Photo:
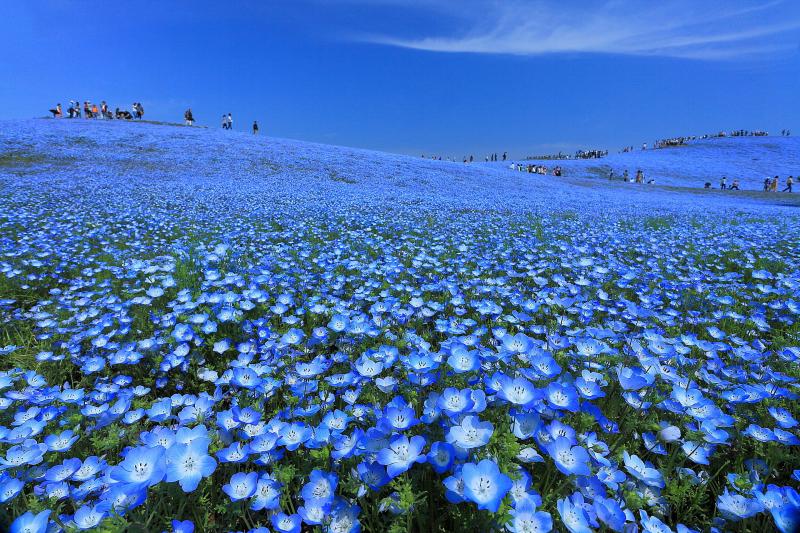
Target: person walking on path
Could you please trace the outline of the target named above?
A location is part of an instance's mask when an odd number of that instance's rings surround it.
[[[48,110],[53,114],[53,118],[62,118],[62,110],[61,105],[59,102],[56,107],[53,109]]]
[[[259,130],[259,125],[258,127],[257,121],[254,121],[252,127],[252,133],[255,135],[257,135]]]
[[[790,176],[786,179],[786,186],[783,190],[783,192],[787,192],[791,193],[792,191],[793,182],[793,178],[794,177]]]
[[[777,192],[778,188],[779,178],[778,176],[775,176],[772,181],[770,189],[773,192]]]
[[[227,116],[228,115],[224,114],[223,113],[221,121],[221,125],[223,129],[228,129]]]
[[[232,114],[230,113],[228,113],[227,120],[228,128],[226,129],[232,130],[232,122],[233,124]]]
[[[193,114],[190,108],[184,113],[185,124],[188,126],[192,126],[194,121]]]
[[[720,187],[722,190],[726,190],[727,188],[727,178],[725,177],[723,177],[720,183]]]

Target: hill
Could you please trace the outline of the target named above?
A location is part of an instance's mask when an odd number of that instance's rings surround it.
[[[450,163],[217,130],[112,121],[36,120],[0,124],[0,531],[210,531],[421,531],[590,530],[593,525],[619,531],[693,530],[793,531],[797,514],[800,366],[800,243],[795,195],[720,192],[670,186],[638,186],[589,178],[528,175],[497,165]],[[683,149],[711,172],[727,165],[720,144]],[[673,152],[629,156],[653,165]]]

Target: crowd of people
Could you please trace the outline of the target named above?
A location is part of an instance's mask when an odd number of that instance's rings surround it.
[[[608,150],[578,150],[575,154],[575,159],[598,159],[604,157],[608,155]]]
[[[112,112],[104,99],[99,106],[89,101],[84,101],[82,108],[79,100],[71,100],[65,116],[60,102],[55,107],[49,110],[53,117],[58,119],[63,118],[82,118],[93,119],[97,118],[106,119],[141,119],[144,114],[144,108],[142,104],[138,102],[134,102],[131,107],[132,111],[122,110],[118,107]]]
[[[512,164],[510,168],[519,172],[525,172],[533,174],[547,175],[549,171],[548,167],[544,165],[528,164],[526,165],[522,163],[516,163]],[[561,166],[557,166],[553,168],[552,176],[561,177],[563,172]]]
[[[713,138],[738,137],[762,137],[769,136],[769,132],[762,130],[752,130],[741,129],[729,132],[721,131],[716,133],[710,134],[686,136],[680,136],[658,140],[652,144],[652,149],[660,149],[677,147],[685,145],[688,141],[703,140]],[[634,146],[626,146],[620,150],[620,153],[629,153],[635,150]],[[781,136],[791,136],[791,130],[785,129],[781,131]],[[648,143],[642,143],[641,150],[648,150]]]

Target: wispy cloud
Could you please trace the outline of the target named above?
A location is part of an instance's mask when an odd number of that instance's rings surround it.
[[[638,0],[611,0],[604,3],[571,1],[473,0],[457,4],[447,0],[419,0],[411,5],[411,9],[436,9],[436,16],[444,16],[451,8],[461,27],[459,34],[404,37],[396,35],[378,35],[358,36],[360,40],[381,44],[435,52],[534,55],[561,53],[591,53],[670,57],[713,60],[725,60],[757,56],[768,56],[797,50],[800,39],[800,4],[795,0],[778,0],[766,2],[670,0],[655,3]],[[382,0],[386,5],[392,0]]]

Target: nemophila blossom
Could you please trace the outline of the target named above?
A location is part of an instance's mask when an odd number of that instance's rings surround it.
[[[197,438],[186,444],[177,443],[169,447],[166,451],[167,468],[166,473],[166,481],[171,482],[178,481],[184,492],[191,492],[195,490],[202,479],[211,475],[216,468],[216,461],[208,455],[208,438]]]
[[[756,497],[748,498],[739,494],[731,494],[726,487],[722,495],[718,496],[717,507],[725,518],[738,521],[755,515],[764,511],[764,507]]]
[[[781,428],[786,429],[790,429],[796,427],[798,424],[797,420],[793,417],[791,413],[785,409],[777,407],[769,407],[768,410],[769,414],[773,417]]]
[[[222,489],[230,498],[233,501],[248,499],[254,495],[257,489],[258,473],[254,472],[249,473],[239,472],[232,475],[228,484],[225,484]]]
[[[11,477],[0,478],[0,503],[5,503],[16,497],[22,490],[24,486],[24,483],[18,479]]]
[[[575,412],[579,410],[579,399],[575,389],[572,385],[553,382],[548,385],[546,392],[548,403],[554,408],[558,410],[565,410]]]
[[[565,437],[558,437],[546,446],[546,450],[555,463],[556,467],[563,473],[567,475],[591,475],[591,462],[588,454],[584,448],[580,446],[575,446],[569,438]]]
[[[536,507],[531,500],[525,500],[510,511],[512,518],[511,523],[506,527],[513,533],[546,533],[552,530],[553,526],[553,522],[549,513],[542,511],[536,511]]]
[[[172,525],[172,533],[194,533],[195,528],[194,523],[190,520],[178,521],[180,520],[172,520],[171,527]]]
[[[477,416],[469,415],[462,418],[461,422],[451,426],[446,435],[447,441],[452,444],[461,448],[468,449],[478,448],[487,444],[493,433],[494,427],[492,423],[487,421],[481,421]]]
[[[494,461],[485,459],[477,464],[467,463],[463,465],[461,475],[463,482],[464,498],[478,505],[478,509],[488,510],[496,513],[503,498],[509,491],[512,485],[511,479],[502,473]]]
[[[632,475],[649,486],[663,488],[665,484],[663,477],[657,469],[653,468],[652,464],[646,463],[636,455],[630,456],[627,451],[623,451],[624,464],[627,471]]]
[[[48,521],[51,511],[49,510],[44,510],[36,514],[30,511],[28,511],[15,519],[11,524],[9,531],[9,533],[45,533],[48,529]]]
[[[426,461],[426,456],[422,454],[422,450],[425,444],[425,439],[421,436],[414,436],[410,438],[403,435],[397,435],[392,438],[387,447],[380,450],[376,456],[377,462],[386,467],[388,475],[393,478],[408,470],[415,463],[422,463]]]
[[[506,377],[501,379],[500,388],[498,392],[499,397],[513,404],[521,406],[527,406],[539,398],[536,389],[531,382],[526,379],[521,377],[515,378],[510,378]]]
[[[309,480],[303,487],[301,491],[302,498],[307,501],[318,500],[329,502],[333,500],[335,491],[338,484],[338,476],[334,473],[324,472],[316,469],[311,472]]]
[[[357,469],[358,475],[360,480],[373,490],[377,490],[391,481],[391,478],[387,475],[386,468],[377,462],[373,462],[367,463],[363,462],[358,465]]]
[[[444,442],[437,441],[432,444],[430,450],[427,455],[427,461],[439,475],[448,471],[454,462],[455,454],[455,449],[451,444]]]
[[[268,475],[261,475],[258,479],[255,491],[250,508],[256,511],[266,509],[279,509],[281,492],[281,484]]]
[[[124,460],[116,466],[112,467],[109,472],[110,477],[114,480],[137,485],[152,486],[160,482],[166,476],[166,463],[165,450],[160,447],[145,447],[131,448],[123,454]]]
[[[105,515],[105,513],[89,505],[85,505],[76,510],[76,511],[73,519],[77,527],[82,530],[86,530],[91,529],[98,525]]]
[[[582,504],[583,502],[582,497],[577,503],[568,498],[564,498],[557,501],[557,509],[561,518],[562,524],[572,533],[591,533],[592,529],[589,524],[589,518]]]

